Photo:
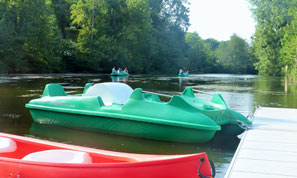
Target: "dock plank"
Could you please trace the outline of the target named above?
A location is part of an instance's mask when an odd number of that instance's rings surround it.
[[[249,130],[247,135],[246,136],[245,141],[254,141],[272,143],[288,143],[297,144],[296,134],[297,132],[279,131],[261,130]],[[296,125],[297,127],[297,124]]]
[[[271,143],[269,142],[253,141],[249,141],[249,142],[243,145],[242,148],[243,149],[255,149],[261,151],[261,150],[270,151],[274,151],[291,152],[297,152],[297,148],[296,150],[297,145],[296,144],[284,143],[280,143],[282,144],[275,142]]]
[[[248,149],[242,149],[241,152],[240,156],[239,154],[239,159],[245,159],[256,160],[271,161],[286,162],[293,163],[297,163],[297,152],[289,152],[271,151],[265,150],[265,152],[261,152],[257,149],[258,150]]]
[[[238,161],[236,165],[234,167],[234,171],[237,172],[246,172],[262,174],[273,175],[292,176],[297,176],[297,164],[295,163],[284,162],[274,161],[254,160],[250,159],[238,159]]]
[[[262,178],[267,177],[272,178],[276,177],[297,178],[297,109],[271,108],[261,108],[256,112],[252,128],[244,133],[227,172],[224,178],[245,178],[249,177],[258,178]]]
[[[293,176],[294,177],[288,176],[278,175],[274,175],[262,174],[256,173],[240,172],[236,172],[232,174],[233,177],[231,178],[297,178]]]

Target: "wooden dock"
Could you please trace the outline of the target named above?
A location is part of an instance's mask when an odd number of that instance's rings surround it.
[[[255,114],[252,128],[245,132],[242,137],[239,145],[236,151],[232,161],[224,178],[297,178],[297,109],[269,108],[259,108]]]

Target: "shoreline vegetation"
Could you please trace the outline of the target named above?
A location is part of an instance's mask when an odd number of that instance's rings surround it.
[[[168,74],[178,74],[178,69],[183,68],[192,73],[222,73],[245,74],[255,74],[276,76],[285,75],[294,80],[297,75],[297,2],[293,0],[274,1],[266,0],[247,0],[251,5],[251,9],[257,22],[256,31],[250,43],[235,34],[232,35],[228,41],[218,41],[214,39],[203,39],[196,33],[187,32],[189,25],[189,0],[41,0],[14,0],[10,1],[0,0],[0,74],[43,73],[110,73],[113,66],[127,68],[131,74],[145,74],[149,73]]]

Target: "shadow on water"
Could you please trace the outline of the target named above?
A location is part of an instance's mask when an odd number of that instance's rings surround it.
[[[186,154],[202,152],[213,152],[214,150],[221,151],[233,150],[236,147],[234,143],[240,140],[236,137],[215,137],[211,142],[203,144],[191,144],[183,143],[167,142],[144,139],[115,135],[108,134],[99,132],[93,132],[57,126],[40,124],[38,123],[32,123],[28,136],[61,142],[68,143],[96,148],[116,151],[137,153],[160,154]],[[224,143],[225,147],[224,148],[220,147],[221,143]]]

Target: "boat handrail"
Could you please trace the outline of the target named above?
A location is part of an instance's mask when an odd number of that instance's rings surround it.
[[[171,98],[174,96],[170,95],[164,94],[153,92],[147,91],[143,91],[141,92],[146,93],[153,94],[165,97]]]
[[[191,89],[195,92],[197,92],[210,95],[214,95],[213,94],[199,90],[195,89]]]

